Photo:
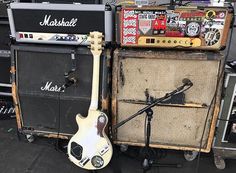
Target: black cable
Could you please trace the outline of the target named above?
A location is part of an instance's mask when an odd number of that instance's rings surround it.
[[[58,121],[57,136],[55,148],[57,152],[58,151],[62,152],[59,148],[59,142],[60,128],[61,113],[61,91],[62,93],[61,89],[58,93]]]
[[[207,112],[207,115],[205,121],[202,135],[200,140],[200,144],[199,148],[198,153],[197,163],[195,172],[198,173],[199,169],[200,161],[200,157],[202,148],[202,144],[206,128],[207,123],[208,121],[207,122],[209,115],[210,111],[214,100],[217,100],[215,99],[218,88],[218,86],[217,84],[216,90],[212,99],[210,103],[209,108]]]
[[[79,44],[76,46],[79,46],[87,40],[89,39],[87,38],[83,38]],[[88,35],[87,36],[88,38]]]

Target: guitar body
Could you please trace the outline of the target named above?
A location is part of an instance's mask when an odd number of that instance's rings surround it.
[[[88,118],[82,117],[80,114],[76,115],[76,121],[79,126],[78,132],[73,136],[69,142],[68,147],[68,151],[69,159],[78,166],[82,168],[90,170],[101,169],[103,168],[110,162],[113,152],[112,146],[109,140],[104,131],[106,126],[108,122],[108,118],[107,115],[100,111],[96,110],[89,110]]]

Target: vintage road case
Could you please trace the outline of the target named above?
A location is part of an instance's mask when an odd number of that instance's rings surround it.
[[[201,151],[206,153],[210,151],[215,129],[215,125],[219,110],[219,103],[221,86],[222,70],[222,66],[224,58],[220,53],[179,51],[130,50],[121,49],[117,49],[114,54],[112,89],[112,124],[115,125],[135,113],[146,105],[146,95],[148,90],[148,95],[154,98],[158,98],[175,89],[182,84],[182,79],[187,78],[193,82],[193,87],[185,92],[184,100],[184,104],[178,103],[153,107],[154,114],[153,114],[150,146],[154,147],[181,150],[199,151],[201,143]],[[118,144],[124,144],[140,146],[144,146],[144,124],[145,115],[141,115],[123,125],[117,129],[117,133],[114,137],[114,142]],[[203,128],[206,121],[206,129]]]
[[[16,114],[18,129],[25,134],[33,134],[54,137],[67,138],[76,132],[78,128],[75,118],[76,114],[80,113],[80,114],[87,117],[91,94],[93,58],[90,49],[83,47],[77,48],[62,46],[39,45],[35,46],[31,45],[12,45],[12,65],[11,69],[13,78],[13,96],[16,107]],[[100,85],[99,104],[99,108],[105,111],[108,111],[108,85],[107,81],[108,69],[108,63],[110,59],[110,50],[105,50],[101,57]],[[63,92],[59,92],[60,88],[65,82],[64,74],[70,71],[74,67],[76,70],[74,74],[77,80],[76,84],[69,87]]]
[[[214,157],[215,164],[218,169],[224,169],[226,165],[224,159],[231,158],[232,158],[236,159],[236,73],[231,69],[226,67],[226,71],[224,87],[224,96],[221,103],[221,110],[218,122],[217,123],[217,127],[216,134],[213,145]]]

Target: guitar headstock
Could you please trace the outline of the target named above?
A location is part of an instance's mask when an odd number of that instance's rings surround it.
[[[97,31],[93,31],[95,32],[90,32],[89,39],[89,40],[91,44],[91,48],[90,48],[93,55],[100,55],[102,52],[103,47],[101,46],[103,46],[102,41],[103,43],[103,37],[104,37],[102,33]]]

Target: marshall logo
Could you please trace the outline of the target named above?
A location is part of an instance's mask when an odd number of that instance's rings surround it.
[[[64,92],[64,90],[61,91],[61,86],[55,85],[53,87],[52,82],[49,82],[49,81],[44,85],[46,86],[41,87],[42,92],[43,91],[56,92]]]
[[[43,22],[39,22],[40,26],[54,26],[58,27],[62,26],[71,27],[75,27],[78,20],[77,18],[73,18],[69,21],[66,21],[65,18],[63,18],[60,20],[55,19],[53,20],[49,20],[51,19],[51,15],[45,15],[44,20]]]

